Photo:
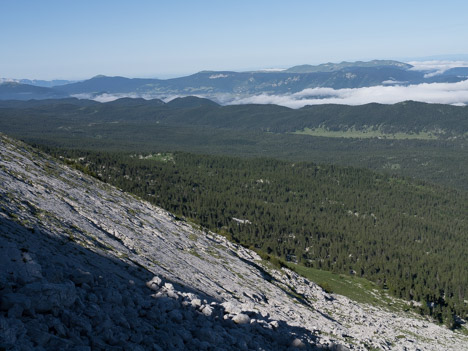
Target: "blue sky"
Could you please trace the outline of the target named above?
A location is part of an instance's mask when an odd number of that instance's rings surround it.
[[[287,67],[299,64],[378,59],[400,59],[452,54],[468,54],[468,1],[399,1],[320,0],[258,1],[210,1],[200,0],[146,1],[64,0],[58,1],[38,0],[0,0],[0,77],[42,79],[83,79],[99,74],[133,77],[166,77],[194,73],[201,70],[246,70],[266,68]]]

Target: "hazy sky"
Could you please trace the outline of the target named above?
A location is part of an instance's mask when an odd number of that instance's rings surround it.
[[[98,74],[134,77],[165,77],[193,73],[202,70],[245,70],[293,66],[299,64],[394,58],[399,59],[448,54],[468,54],[468,0],[425,1],[295,0],[282,1],[268,0],[169,1],[71,0],[0,0],[0,77],[42,79],[84,79]]]

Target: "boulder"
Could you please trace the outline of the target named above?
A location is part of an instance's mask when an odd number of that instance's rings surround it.
[[[212,315],[213,313],[213,309],[212,307],[207,305],[208,306],[204,306],[202,310],[201,308],[201,311],[204,315],[208,317]]]
[[[197,298],[195,300],[194,298],[191,302],[192,307],[195,308],[199,308],[202,304],[201,300]]]
[[[274,329],[278,329],[279,327],[279,322],[275,320],[274,320],[269,323]]]
[[[0,309],[4,311],[7,311],[11,309],[14,305],[18,305],[24,309],[29,309],[31,305],[31,299],[27,296],[23,294],[17,293],[7,293],[2,296],[1,300]]]
[[[172,290],[168,291],[167,292],[167,296],[173,299],[178,299],[179,297],[178,293],[175,291],[170,291]]]
[[[306,345],[305,345],[303,341],[297,338],[296,338],[292,341],[291,345],[292,347],[299,348],[305,348]]]
[[[174,287],[172,283],[166,283],[163,285],[164,289],[166,289],[168,291],[174,291]]]
[[[146,282],[146,286],[152,290],[154,291],[158,291],[160,288],[162,284],[162,280],[160,277],[156,276],[154,276],[150,281]]]
[[[70,279],[77,285],[81,285],[86,284],[90,286],[92,286],[94,282],[94,278],[92,274],[79,268],[76,268],[71,275]]]
[[[246,324],[250,323],[250,317],[248,315],[241,313],[238,314],[231,319],[237,324]]]

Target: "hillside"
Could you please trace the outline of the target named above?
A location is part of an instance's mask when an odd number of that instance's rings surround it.
[[[2,347],[9,350],[14,347],[56,349],[71,347],[103,349],[111,345],[135,349],[151,347],[158,349],[286,349],[294,346],[307,349],[362,350],[372,347],[386,350],[403,348],[433,350],[452,348],[463,349],[468,343],[467,337],[453,332],[410,313],[384,307],[353,302],[342,296],[328,294],[311,282],[286,269],[279,271],[265,263],[253,252],[231,243],[222,237],[179,220],[162,210],[69,168],[22,143],[1,136],[0,178],[3,185],[0,191],[0,244],[2,267],[0,292],[2,299],[0,315]]]
[[[146,79],[119,77],[108,77],[101,75],[99,75],[87,80],[58,86],[56,88],[65,93],[70,94],[90,93],[99,92],[115,93],[122,92],[135,92],[140,91],[142,87],[156,83],[160,81],[155,79]]]
[[[175,153],[141,155],[116,153],[65,152],[56,150],[54,154],[96,175],[105,181],[214,231],[222,233],[236,242],[256,250],[265,257],[278,258],[308,267],[358,276],[375,282],[396,296],[436,306],[420,310],[448,324],[453,322],[452,314],[464,316],[468,314],[468,307],[464,301],[468,295],[468,267],[463,259],[468,254],[466,234],[468,227],[464,219],[468,201],[468,197],[462,193],[399,177],[384,176],[365,170],[307,163],[285,162],[269,159],[246,160],[238,158]]]
[[[380,137],[388,139],[438,139],[442,140],[465,139],[468,132],[468,108],[464,106],[455,106],[440,104],[430,104],[412,101],[407,101],[391,105],[373,103],[355,106],[329,104],[306,106],[300,109],[291,109],[283,106],[254,104],[222,106],[210,100],[193,96],[189,96],[182,98],[176,98],[166,103],[157,99],[149,100],[124,98],[105,103],[97,103],[93,101],[73,98],[65,99],[30,101],[0,101],[1,120],[6,122],[11,114],[23,119],[30,114],[34,114],[38,120],[44,121],[53,128],[57,118],[63,123],[71,123],[70,118],[78,118],[86,122],[98,122],[112,120],[122,122],[162,123],[166,125],[181,126],[189,125],[213,128],[264,131],[275,133],[289,133],[300,132],[305,129],[335,132],[343,132],[342,137],[347,137],[346,133],[352,130],[364,133],[375,132],[379,134],[369,133],[371,137]],[[46,120],[47,116],[57,116],[52,120]]]

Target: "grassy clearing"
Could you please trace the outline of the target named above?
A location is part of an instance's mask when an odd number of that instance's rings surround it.
[[[170,162],[174,162],[174,158],[172,153],[156,153],[158,154],[153,154],[146,156],[140,156],[140,158],[145,159],[151,160],[159,162],[166,162],[164,163]]]
[[[409,310],[409,306],[402,301],[397,300],[391,297],[383,290],[374,283],[362,278],[344,275],[298,265],[288,262],[287,266],[306,278],[318,284],[326,291],[345,296],[356,302],[369,304],[375,306],[382,307],[392,311]]]
[[[335,138],[357,138],[361,139],[366,138],[374,138],[394,140],[414,139],[423,140],[436,140],[439,138],[437,136],[431,133],[427,132],[423,132],[411,134],[401,132],[392,134],[386,134],[379,130],[374,130],[370,128],[363,130],[356,130],[353,128],[347,130],[337,131],[331,131],[322,127],[313,129],[305,128],[301,131],[296,131],[291,134],[305,135],[326,137]]]

